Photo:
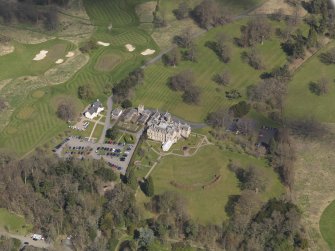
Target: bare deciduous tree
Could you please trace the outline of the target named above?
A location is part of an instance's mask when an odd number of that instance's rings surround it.
[[[65,121],[71,121],[75,119],[76,115],[75,107],[73,103],[69,101],[66,101],[60,104],[59,105],[57,109],[57,116],[61,119]]]

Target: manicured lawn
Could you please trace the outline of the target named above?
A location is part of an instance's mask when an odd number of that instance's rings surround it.
[[[198,63],[187,62],[183,61],[177,68],[164,66],[161,62],[155,64],[148,67],[145,72],[145,83],[137,88],[134,102],[136,106],[143,103],[146,107],[157,108],[161,110],[166,110],[176,115],[184,118],[190,121],[203,121],[209,112],[213,111],[221,107],[228,108],[239,100],[231,101],[225,97],[225,91],[233,89],[237,89],[242,95],[242,99],[246,99],[246,87],[253,84],[257,84],[260,80],[259,75],[264,71],[258,71],[253,69],[241,59],[241,53],[246,50],[235,45],[232,38],[240,36],[240,26],[246,23],[246,20],[240,20],[231,24],[214,29],[197,39],[198,59]],[[182,100],[181,93],[175,92],[170,89],[167,84],[168,78],[184,70],[191,70],[195,73],[196,84],[201,90],[201,102],[197,105],[191,105],[185,104]],[[280,46],[280,41],[275,38],[257,46],[264,60],[264,65],[266,65],[266,70],[270,70],[276,66],[283,65],[286,61],[286,57]],[[205,46],[206,42],[215,40],[219,33],[223,33],[229,38],[227,43],[232,47],[232,58],[230,63],[226,64],[221,62],[212,50]],[[215,74],[223,72],[225,69],[231,74],[231,84],[227,87],[219,87],[212,79]],[[279,25],[274,22],[274,26]]]
[[[65,56],[67,51],[73,48],[72,44],[66,41],[58,39],[54,39],[43,43],[31,45],[14,42],[15,50],[14,52],[0,57],[0,80],[1,80],[28,75],[38,75],[43,73],[47,70],[56,65],[55,62],[56,60]],[[39,61],[33,61],[33,59],[41,50],[45,50],[49,51],[45,58]]]
[[[29,232],[31,230],[32,226],[26,223],[24,218],[15,214],[8,212],[9,211],[3,208],[0,208],[0,227],[12,233],[25,234]]]
[[[325,210],[322,215],[320,221],[320,230],[322,235],[324,239],[328,244],[331,250],[335,250],[335,201],[333,201]]]
[[[159,164],[156,167],[152,174],[154,181],[156,193],[161,193],[165,191],[174,191],[179,193],[187,199],[189,212],[192,217],[199,222],[204,224],[208,223],[219,224],[228,217],[224,209],[230,195],[236,195],[240,193],[237,180],[234,173],[230,172],[227,167],[229,159],[240,162],[243,167],[252,164],[262,169],[266,174],[269,181],[268,188],[261,196],[265,199],[281,195],[284,190],[276,174],[268,167],[266,167],[265,162],[245,155],[229,152],[224,152],[220,150],[215,146],[207,146],[200,149],[196,155],[190,158],[186,158],[174,156],[163,157]],[[218,181],[204,188],[202,186],[212,181],[215,175],[221,177]],[[177,187],[171,183],[178,184]]]
[[[102,134],[104,126],[99,124],[97,124],[93,134],[92,137],[97,139],[98,140],[99,140]]]
[[[334,41],[328,46],[306,62],[299,71],[295,73],[293,80],[289,83],[288,96],[286,102],[285,114],[289,118],[297,118],[312,117],[320,121],[324,122],[335,123],[335,88],[333,80],[335,79],[335,65],[326,65],[321,62],[319,58],[320,53],[324,52],[335,46]],[[309,89],[309,84],[314,81],[317,81],[323,77],[330,80],[329,91],[326,95],[318,96],[312,93]]]

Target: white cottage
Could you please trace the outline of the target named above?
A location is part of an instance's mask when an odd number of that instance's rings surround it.
[[[101,102],[98,99],[97,101],[93,103],[85,113],[85,117],[89,119],[93,119],[99,115],[104,109],[104,107],[103,107]]]

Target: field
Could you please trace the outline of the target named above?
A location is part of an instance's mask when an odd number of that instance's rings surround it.
[[[333,201],[325,210],[322,215],[320,221],[320,230],[323,237],[328,244],[331,250],[335,250],[335,216],[334,218],[335,212],[335,201]]]
[[[134,104],[144,104],[146,107],[157,108],[161,110],[166,110],[177,116],[183,117],[187,120],[196,122],[203,121],[209,112],[214,111],[221,107],[227,108],[237,101],[229,101],[225,96],[225,90],[238,89],[243,96],[242,99],[246,99],[246,87],[253,84],[257,84],[260,80],[259,76],[261,72],[253,69],[241,59],[241,54],[244,50],[233,45],[233,37],[240,37],[239,27],[247,21],[241,20],[225,26],[214,29],[197,39],[198,55],[198,63],[187,62],[183,62],[175,68],[165,66],[161,63],[149,66],[145,72],[145,83],[137,89]],[[201,97],[201,102],[197,105],[189,105],[182,102],[181,94],[173,91],[168,88],[167,84],[169,77],[184,70],[192,70],[196,77],[196,85],[200,87],[202,92]],[[275,38],[258,46],[263,58],[268,71],[274,67],[286,63],[286,57],[280,46],[280,41]],[[223,33],[229,37],[229,43],[232,49],[232,58],[230,63],[226,64],[221,62],[212,50],[205,46],[206,42],[215,40],[218,34]],[[217,85],[211,78],[217,73],[222,72],[227,69],[231,75],[231,83],[229,87],[223,88]]]
[[[287,99],[285,112],[288,118],[313,117],[319,121],[331,123],[335,123],[335,87],[332,80],[335,78],[334,65],[326,65],[320,62],[319,55],[322,53],[335,46],[335,42],[332,42],[324,49],[308,60],[296,73],[293,79],[289,85],[288,95]],[[330,80],[329,93],[323,96],[318,96],[312,93],[309,89],[309,84],[313,81],[318,81],[322,76]],[[318,73],[315,75],[315,69],[318,69]]]
[[[25,234],[27,234],[31,229],[31,225],[26,224],[25,219],[21,216],[16,215],[8,212],[6,209],[0,208],[0,228],[2,228],[12,233]]]
[[[295,184],[292,190],[293,199],[303,213],[303,220],[305,224],[309,238],[311,250],[316,250],[320,251],[327,250],[327,245],[322,238],[320,231],[320,218],[326,208],[335,199],[334,185],[335,171],[333,167],[334,166],[335,156],[333,149],[334,145],[334,136],[335,128],[333,127],[327,138],[312,140],[296,138],[294,140],[294,146],[296,150],[297,158],[295,165]]]
[[[227,166],[229,159],[237,161],[245,167],[251,163],[265,171],[269,181],[268,188],[261,197],[265,199],[278,196],[283,192],[283,188],[276,174],[266,166],[264,161],[253,158],[245,155],[229,152],[223,152],[215,146],[205,146],[198,151],[196,155],[190,158],[175,156],[167,156],[162,158],[159,163],[151,174],[155,183],[155,192],[160,193],[167,191],[174,191],[181,194],[187,200],[190,216],[199,222],[205,224],[209,223],[216,224],[221,224],[223,219],[228,219],[225,210],[225,206],[230,196],[239,194],[238,181],[233,173],[228,170]]]

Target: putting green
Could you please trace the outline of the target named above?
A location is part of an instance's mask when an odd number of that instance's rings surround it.
[[[115,54],[109,53],[108,54],[104,54],[99,57],[96,63],[94,68],[99,71],[108,72],[113,70],[115,66],[117,66],[122,60],[121,56]]]

